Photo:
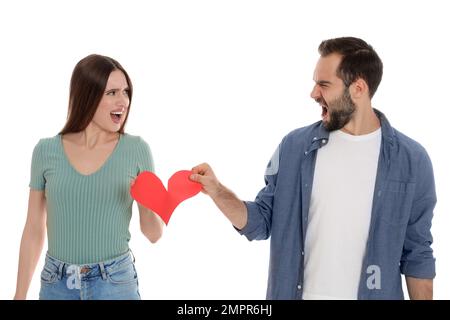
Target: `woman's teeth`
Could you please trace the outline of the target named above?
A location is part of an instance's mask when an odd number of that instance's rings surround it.
[[[116,123],[120,122],[121,117],[123,113],[124,112],[111,112],[111,116],[112,120]]]

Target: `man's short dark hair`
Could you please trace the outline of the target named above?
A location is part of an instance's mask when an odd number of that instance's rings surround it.
[[[383,68],[382,62],[378,55],[372,47],[361,39],[353,37],[340,37],[342,38],[337,38],[325,40],[320,44],[318,50],[321,56],[324,57],[334,53],[342,55],[342,60],[337,70],[337,76],[342,79],[346,87],[348,87],[359,78],[364,79],[368,86],[371,99],[376,91],[382,78]]]

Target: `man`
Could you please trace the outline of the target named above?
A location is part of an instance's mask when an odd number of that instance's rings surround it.
[[[431,247],[432,237],[430,230],[436,196],[431,162],[424,148],[416,142],[391,127],[385,116],[370,104],[382,77],[382,62],[373,48],[361,39],[346,37],[323,41],[319,47],[320,56],[314,74],[315,84],[310,96],[321,106],[323,120],[309,126],[295,130],[284,137],[269,164],[265,174],[266,185],[259,193],[254,202],[243,202],[217,180],[211,168],[206,163],[195,167],[191,179],[202,184],[204,190],[237,229],[250,240],[266,239],[271,235],[271,247],[267,299],[403,299],[401,272],[405,275],[410,299],[432,299],[435,264]]]

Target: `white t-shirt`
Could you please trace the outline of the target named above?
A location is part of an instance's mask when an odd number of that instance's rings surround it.
[[[328,143],[318,150],[315,168],[305,245],[305,262],[303,299],[357,299],[361,271],[370,224],[372,205],[381,141],[381,128],[369,134],[357,136],[350,135],[339,130],[331,132]]]

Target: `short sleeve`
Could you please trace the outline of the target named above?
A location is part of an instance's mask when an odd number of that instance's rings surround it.
[[[139,138],[139,141],[137,149],[137,164],[138,170],[137,174],[139,174],[144,171],[147,171],[154,172],[154,163],[151,151],[149,145],[141,138]]]
[[[34,148],[32,155],[31,171],[29,187],[36,190],[45,190],[45,180],[43,167],[43,144],[41,139]]]

